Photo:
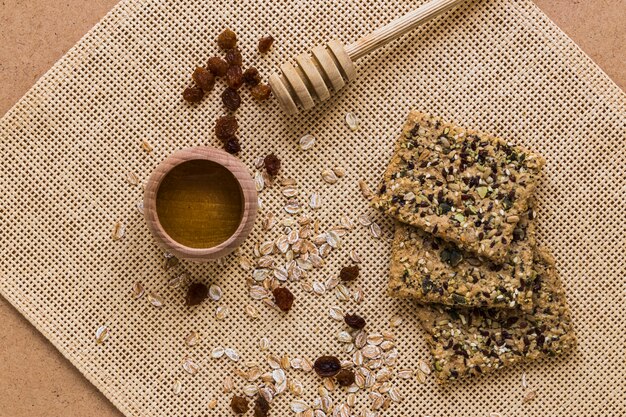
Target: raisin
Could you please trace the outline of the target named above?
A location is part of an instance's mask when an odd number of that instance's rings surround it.
[[[240,66],[231,66],[228,70],[226,76],[226,81],[228,86],[236,90],[242,86],[244,80],[243,79],[242,71]]]
[[[271,47],[274,41],[274,38],[270,35],[269,35],[259,39],[258,46],[258,48],[259,52],[263,53],[267,53]]]
[[[229,66],[242,66],[242,56],[239,50],[235,48],[226,51],[225,58]]]
[[[215,129],[215,134],[217,138],[224,142],[225,142],[234,137],[238,129],[238,123],[236,117],[231,115],[227,115],[218,118],[216,122]]]
[[[346,369],[342,369],[336,376],[337,381],[340,386],[342,386],[346,387],[352,385],[355,381],[355,375],[353,371]]]
[[[340,275],[340,279],[343,281],[352,281],[356,279],[359,275],[359,267],[355,265],[356,266],[343,267],[341,270]]]
[[[208,70],[202,67],[197,67],[193,73],[192,78],[197,85],[205,92],[209,92],[214,88],[215,82],[215,76]]]
[[[200,102],[203,98],[204,94],[204,92],[201,88],[197,87],[189,87],[184,90],[183,95],[184,100],[191,103],[196,103]]]
[[[352,328],[357,329],[359,330],[364,328],[366,324],[365,320],[362,317],[355,314],[351,315],[350,314],[346,314],[344,318],[345,323]]]
[[[202,283],[192,283],[189,287],[186,296],[186,304],[189,306],[193,306],[201,304],[208,296],[208,289],[206,285]]]
[[[336,375],[341,369],[341,365],[340,360],[333,356],[320,356],[315,362],[313,368],[317,374],[321,377],[332,377]]]
[[[258,396],[255,402],[254,412],[254,416],[257,417],[267,417],[269,412],[270,406],[268,402],[262,395]]]
[[[270,176],[276,176],[280,170],[281,164],[280,160],[272,153],[267,155],[264,159],[264,165],[267,172]]]
[[[285,312],[289,311],[292,307],[294,299],[294,295],[286,288],[282,287],[279,287],[275,289],[274,288],[273,293],[275,300],[276,305],[283,311]]]
[[[232,137],[226,142],[224,147],[227,153],[234,154],[239,153],[241,149],[240,144],[238,139],[234,137]]]
[[[207,65],[208,70],[216,76],[225,76],[228,69],[228,63],[223,59],[219,57],[215,56],[210,58],[209,59]]]
[[[254,67],[250,67],[244,71],[243,75],[243,79],[246,84],[247,85],[251,86],[255,86],[259,84],[261,80],[261,78],[258,70]]]
[[[250,91],[252,96],[256,99],[260,101],[263,101],[269,98],[271,94],[271,89],[269,85],[263,84],[259,84],[253,87],[252,87]]]
[[[227,28],[218,36],[217,41],[219,47],[225,50],[230,49],[235,47],[237,43],[237,38],[235,33],[231,30]]]
[[[224,106],[228,109],[232,111],[236,111],[240,107],[241,103],[241,99],[239,94],[237,90],[229,87],[225,89],[221,96]]]
[[[240,396],[234,395],[231,401],[231,407],[236,414],[243,414],[247,412],[249,408],[248,401],[246,398]]]

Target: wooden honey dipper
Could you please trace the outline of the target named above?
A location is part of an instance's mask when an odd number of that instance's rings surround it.
[[[315,106],[316,100],[325,101],[330,97],[331,91],[338,91],[348,82],[356,78],[355,61],[380,47],[405,34],[420,25],[452,8],[465,0],[433,0],[363,37],[352,44],[345,46],[338,40],[332,40],[325,45],[321,45],[312,49],[311,56],[307,54],[302,54],[296,57],[297,66],[287,63],[281,64],[280,69],[281,73],[275,73],[270,76],[269,81],[273,93],[286,113],[295,115],[301,107],[307,110]]]

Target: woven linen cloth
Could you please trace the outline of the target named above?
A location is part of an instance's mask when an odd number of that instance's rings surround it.
[[[417,369],[420,360],[431,361],[410,301],[389,298],[385,293],[393,223],[369,208],[356,183],[360,180],[376,187],[408,111],[415,108],[535,149],[548,159],[538,191],[538,240],[554,252],[573,316],[579,346],[569,355],[512,367],[489,376],[438,386],[431,375],[426,381],[393,379],[405,401],[394,403],[381,415],[410,416],[458,416],[500,414],[504,416],[626,415],[626,318],[624,309],[626,289],[626,219],[622,202],[626,201],[626,97],[590,59],[528,0],[472,0],[357,62],[358,79],[310,112],[286,117],[273,100],[257,104],[245,91],[238,116],[242,146],[241,159],[254,172],[254,159],[274,151],[283,162],[282,176],[296,179],[303,204],[314,190],[322,194],[323,208],[311,213],[325,229],[338,224],[341,215],[369,214],[382,228],[382,239],[376,239],[360,224],[343,238],[343,247],[329,256],[326,267],[311,272],[305,282],[324,281],[350,263],[349,250],[356,249],[362,259],[360,279],[350,288],[362,287],[365,295],[362,304],[338,301],[332,291],[320,296],[304,292],[299,282],[288,284],[296,296],[295,309],[284,315],[249,297],[246,281],[252,274],[240,267],[237,253],[218,263],[199,265],[182,262],[194,279],[221,286],[224,296],[195,308],[184,307],[184,289],[167,285],[177,272],[163,270],[163,254],[155,244],[135,204],[142,199],[142,188],[125,182],[126,174],[133,171],[144,182],[158,162],[177,149],[198,145],[220,146],[212,131],[216,118],[224,113],[220,98],[221,84],[198,106],[191,107],[180,99],[195,66],[217,52],[215,37],[226,25],[238,32],[245,65],[254,64],[266,79],[279,64],[333,38],[346,44],[420,5],[421,1],[259,1],[123,0],[43,77],[0,121],[0,292],[127,416],[185,416],[230,415],[230,394],[221,393],[224,379],[249,360],[267,367],[266,353],[313,359],[325,353],[348,359],[335,335],[344,327],[327,315],[334,304],[366,317],[369,332],[389,330],[389,318],[398,314],[404,322],[393,330],[399,355],[397,369]],[[266,238],[260,222],[270,211],[287,218],[278,184],[259,194],[263,204],[255,230],[239,251],[251,258],[254,244]],[[287,375],[303,381],[303,401],[312,404],[320,382],[316,374],[290,370]],[[130,295],[136,280],[165,300],[161,309]],[[291,393],[276,396],[270,415],[290,415]],[[321,180],[322,169],[343,166],[347,175],[331,186]],[[212,359],[210,353],[215,346],[236,348],[242,360]],[[256,50],[257,39],[270,32],[277,40],[271,52],[263,57]],[[353,412],[358,415],[372,404],[365,392],[359,392]],[[318,139],[310,151],[299,150],[298,140],[308,132]],[[353,132],[345,125],[345,113],[354,112],[361,122],[359,131]],[[111,240],[112,227],[118,220],[126,226],[126,236],[118,241]],[[200,370],[194,376],[181,368],[184,357],[194,358]],[[184,340],[191,330],[200,333],[200,344],[189,348]],[[248,303],[258,308],[262,317],[253,320],[243,312]],[[107,325],[110,337],[96,345],[95,331]],[[259,350],[259,339],[265,336],[272,341],[268,352]],[[331,393],[336,404],[346,400],[344,388]],[[229,309],[224,321],[214,318],[218,305]],[[234,393],[241,394],[245,381],[234,375]],[[155,149],[149,154],[140,147],[143,139]],[[527,403],[522,399],[533,389],[538,397]],[[212,398],[219,399],[215,410],[207,407]]]

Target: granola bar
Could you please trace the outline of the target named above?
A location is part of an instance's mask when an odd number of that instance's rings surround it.
[[[433,359],[435,374],[440,382],[457,379],[468,376],[489,373],[505,366],[524,361],[560,354],[571,349],[575,344],[575,336],[564,293],[551,256],[544,250],[537,250],[534,257],[536,273],[533,284],[533,298],[534,306],[532,312],[526,313],[516,310],[476,309],[451,308],[439,305],[427,305],[418,307],[418,317],[427,334],[427,339]]]
[[[465,129],[444,121],[440,118],[413,111],[409,115],[378,194],[373,200],[374,206],[400,221],[417,227],[442,239],[456,243],[461,249],[476,253],[497,262],[505,260],[512,238],[513,231],[521,213],[526,211],[529,197],[533,194],[544,161],[541,156],[490,135]]]
[[[506,262],[499,265],[479,256],[460,250],[453,244],[431,235],[417,228],[400,223],[396,225],[395,239],[392,245],[392,256],[388,289],[391,296],[412,298],[421,303],[437,303],[452,306],[510,308],[520,307],[524,312],[533,309],[531,281],[535,274],[533,267],[534,224],[531,220],[535,216],[530,208],[517,224],[513,234],[511,246]]]

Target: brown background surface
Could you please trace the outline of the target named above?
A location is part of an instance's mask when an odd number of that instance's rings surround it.
[[[32,326],[0,296],[0,408],[0,417],[41,416],[120,416],[119,412]],[[0,0],[0,114],[4,114],[57,60],[115,4],[115,0]],[[626,90],[626,67],[623,56],[623,48],[626,43],[626,0],[535,0],[538,5],[622,88]]]

